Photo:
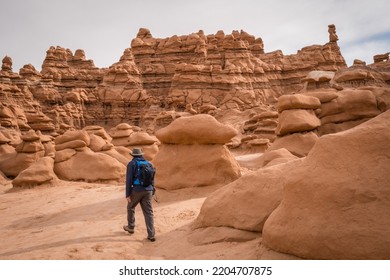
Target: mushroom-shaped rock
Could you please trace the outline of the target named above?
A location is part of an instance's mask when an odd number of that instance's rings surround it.
[[[233,127],[220,123],[212,116],[205,114],[200,114],[198,115],[178,118],[166,127],[161,129],[156,132],[156,136],[162,143],[169,144],[227,144],[233,137],[237,135],[237,131]]]
[[[325,81],[329,81],[333,79],[335,75],[335,72],[331,71],[312,71],[308,73],[306,77],[302,79],[302,82],[314,82]]]
[[[221,185],[229,183],[240,177],[240,168],[236,160],[225,145],[237,132],[229,126],[219,123],[214,117],[207,115],[198,115],[189,117],[182,117],[174,121],[166,127],[156,132],[156,136],[162,141],[159,151],[153,161],[157,170],[156,175],[156,186],[165,189],[175,189],[191,187],[198,187],[216,185]]]

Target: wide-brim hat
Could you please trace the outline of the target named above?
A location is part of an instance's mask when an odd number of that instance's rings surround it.
[[[130,155],[135,156],[142,156],[144,154],[140,148],[133,148],[133,149],[130,153]]]

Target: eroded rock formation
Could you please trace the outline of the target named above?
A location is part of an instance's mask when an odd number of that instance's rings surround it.
[[[148,29],[141,28],[119,60],[108,68],[97,69],[92,60],[87,58],[83,50],[72,51],[62,47],[49,47],[40,72],[32,64],[26,64],[16,74],[12,68],[12,59],[7,56],[3,58],[0,74],[0,111],[1,141],[0,170],[11,179],[42,157],[55,157],[54,169],[59,173],[64,172],[56,167],[76,156],[82,158],[105,155],[123,165],[130,159],[129,151],[136,146],[144,149],[147,158],[151,160],[158,154],[160,142],[154,137],[155,132],[163,129],[180,118],[205,114],[215,116],[222,123],[232,125],[238,132],[229,142],[217,143],[238,153],[272,153],[257,161],[263,167],[265,158],[274,156],[289,159],[306,156],[320,136],[349,129],[370,119],[387,110],[390,105],[388,53],[376,55],[372,65],[356,59],[353,66],[347,68],[337,43],[338,39],[334,25],[328,25],[329,40],[326,44],[304,47],[295,54],[285,55],[280,51],[265,52],[263,40],[241,30],[226,34],[222,31],[208,35],[201,31],[187,35],[164,38],[154,38]],[[15,169],[7,170],[12,158],[31,158]],[[84,139],[59,141],[70,132],[86,135]],[[34,131],[39,139],[33,144],[21,139]],[[73,177],[62,174],[60,178],[87,180],[92,181],[92,177]],[[28,147],[44,148],[33,153],[24,151],[21,145]],[[163,147],[167,146],[170,140],[164,138]],[[192,138],[199,142],[202,136],[197,135]],[[279,154],[280,148],[288,151]]]
[[[278,208],[273,212],[264,225],[264,231],[263,240],[265,244],[275,250],[299,256],[304,258],[319,259],[389,259],[390,245],[389,226],[389,195],[388,185],[390,170],[389,150],[390,136],[389,124],[390,120],[390,112],[388,111],[375,118],[354,128],[341,133],[323,136],[317,142],[312,151],[304,160],[301,165],[293,169],[286,180],[283,198]]]
[[[109,128],[126,121],[145,128],[156,120],[160,113],[171,110],[182,111],[191,106],[192,112],[211,113],[217,109],[236,109],[243,110],[274,102],[278,96],[294,92],[302,87],[300,81],[310,70],[327,70],[336,71],[346,66],[336,42],[332,41],[322,46],[318,45],[304,48],[294,55],[283,55],[280,51],[265,53],[262,39],[249,34],[244,31],[233,31],[231,35],[219,30],[216,34],[206,35],[201,31],[187,35],[164,38],[154,38],[148,29],[141,28],[118,62],[106,69],[96,68],[92,60],[87,59],[84,50],[76,50],[74,54],[68,49],[58,46],[49,48],[40,73],[29,63],[19,70],[19,74],[12,72],[12,59],[5,56],[0,74],[0,102],[10,110],[0,114],[0,120],[3,126],[24,130],[32,128],[46,133],[55,132],[63,133],[70,128],[82,128],[87,125],[98,125]],[[152,132],[159,128],[151,127]]]
[[[226,186],[209,196],[203,204],[199,215],[193,225],[194,228],[215,227],[228,227],[250,231],[261,232],[264,224],[269,216],[281,202],[283,195],[283,189],[288,169],[293,169],[300,165],[300,159],[291,163],[274,166],[262,169],[244,176]],[[236,203],[240,201],[243,203]]]
[[[17,145],[15,149],[11,149],[7,143],[3,144],[3,149],[6,149],[5,153],[2,154],[0,160],[0,170],[7,176],[12,178],[18,176],[20,172],[21,172],[37,161],[45,155],[45,150],[39,136],[32,130],[20,136],[21,137],[21,142]]]
[[[200,115],[179,118],[166,127],[157,131],[156,136],[162,143],[154,161],[155,166],[158,171],[156,174],[156,186],[165,189],[177,189],[191,187],[198,187],[214,185],[223,185],[235,180],[240,176],[240,168],[233,156],[225,145],[228,142],[237,134],[236,130],[230,126],[221,124],[212,116],[205,114],[198,114]]]
[[[55,158],[54,170],[60,179],[72,181],[73,180],[82,180],[94,182],[97,181],[117,181],[122,179],[125,174],[125,170],[126,158],[122,160],[122,156],[114,151],[112,154],[106,152],[113,149],[113,145],[105,142],[106,143],[100,147],[96,134],[90,133],[86,130],[79,130],[77,131],[68,131],[55,139],[55,147],[56,151]]]

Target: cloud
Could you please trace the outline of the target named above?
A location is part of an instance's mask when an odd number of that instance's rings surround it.
[[[368,64],[373,63],[373,56],[377,54],[381,54],[386,53],[390,51],[390,32],[382,32],[384,33],[375,34],[364,38],[360,38],[355,41],[350,42],[342,46],[341,50],[348,65],[352,65],[354,59],[359,59],[364,61]]]

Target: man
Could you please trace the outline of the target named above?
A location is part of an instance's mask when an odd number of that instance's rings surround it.
[[[126,198],[128,202],[127,207],[127,215],[128,225],[124,225],[123,229],[131,234],[134,234],[135,220],[135,207],[140,203],[143,213],[147,230],[147,238],[152,242],[156,241],[155,240],[154,218],[152,204],[152,199],[154,191],[154,176],[155,170],[152,165],[148,161],[144,159],[142,150],[139,148],[134,148],[130,153],[134,158],[127,164],[126,181]],[[149,174],[145,173],[141,174],[143,165],[152,167],[148,170],[152,170]],[[150,178],[144,179],[145,176],[149,176]]]

